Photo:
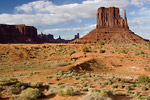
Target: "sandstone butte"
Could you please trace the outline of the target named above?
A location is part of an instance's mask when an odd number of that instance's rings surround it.
[[[0,43],[37,43],[37,29],[35,27],[31,26],[25,26],[24,24],[18,25],[12,25],[0,24]]]
[[[95,29],[91,31],[86,35],[79,39],[77,39],[69,43],[81,44],[84,43],[98,43],[103,42],[107,44],[121,44],[138,43],[146,43],[146,40],[139,36],[133,33],[129,28],[126,15],[126,10],[124,10],[124,20],[120,15],[119,8],[111,7],[107,8],[103,7],[100,7],[97,12],[97,22],[96,29]]]

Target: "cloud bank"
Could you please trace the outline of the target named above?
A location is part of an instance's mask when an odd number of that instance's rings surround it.
[[[27,3],[29,4],[24,4],[20,6],[15,7],[15,14],[0,14],[0,23],[17,24],[21,24],[23,23],[29,25],[39,26],[46,25],[50,25],[57,24],[65,22],[72,20],[75,20],[79,18],[90,18],[95,17],[96,13],[98,7],[103,6],[108,7],[113,6],[121,8],[127,8],[131,5],[130,4],[128,0],[91,0],[83,1],[81,4],[77,3],[61,5],[59,6],[54,4],[50,1],[46,0],[40,0],[36,1]]]

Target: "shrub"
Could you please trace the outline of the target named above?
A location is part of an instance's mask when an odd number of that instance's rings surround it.
[[[54,78],[55,81],[59,81],[59,79],[56,75]]]
[[[127,54],[128,52],[126,50],[122,50],[121,53]]]
[[[13,97],[9,98],[9,100],[21,100],[21,99],[16,97]]]
[[[49,95],[53,94],[57,94],[58,92],[59,87],[57,86],[55,86],[51,85],[48,90],[47,92]]]
[[[64,73],[64,71],[63,70],[59,70],[57,73],[57,75],[61,75],[61,77]]]
[[[43,47],[42,45],[42,48],[46,48],[45,44]]]
[[[144,75],[140,75],[137,80],[138,80],[139,83],[146,83],[150,82],[150,81],[149,77],[143,74]]]
[[[116,66],[114,62],[110,62],[111,66],[117,67]]]
[[[77,52],[73,50],[73,51],[70,52],[70,56],[71,55],[75,53]]]
[[[145,87],[141,87],[141,90],[144,91],[148,90],[149,89]]]
[[[101,53],[105,53],[105,50],[100,49],[99,52]]]
[[[82,50],[84,53],[89,52],[90,52],[89,48],[88,47],[84,47]]]
[[[13,94],[17,94],[21,93],[21,89],[19,88],[10,87],[6,89],[7,93],[11,95]]]
[[[35,88],[36,89],[30,88],[29,88],[25,89],[25,90],[21,92],[21,94],[19,98],[22,100],[36,100],[38,98],[43,96],[43,94],[39,89]]]
[[[21,52],[19,55],[20,58],[23,58],[24,56],[23,52],[22,54]]]
[[[104,42],[100,42],[100,45],[105,45],[105,43]]]
[[[113,83],[111,87],[114,89],[119,87],[117,86],[119,85],[114,84]]]
[[[145,52],[143,51],[141,51],[140,54],[145,54]]]
[[[130,89],[130,86],[125,86],[125,91],[129,93]]]
[[[42,87],[43,85],[43,83],[41,82],[36,82],[36,87]]]
[[[109,80],[107,80],[102,83],[105,85],[111,85],[113,83]]]
[[[119,88],[121,88],[121,89],[125,87],[126,86],[120,85],[119,84]]]
[[[135,91],[133,95],[135,98],[139,98],[140,97],[140,93],[136,91]]]
[[[3,85],[12,85],[18,83],[18,79],[14,78],[4,78],[0,80],[0,84]]]
[[[84,96],[79,100],[112,100],[112,99],[108,97],[108,93],[104,91],[92,91],[94,92],[90,92],[86,95]]]
[[[72,96],[76,94],[76,92],[80,92],[79,91],[75,91],[72,87],[68,86],[70,87],[66,87],[62,89],[61,88],[58,92],[58,95],[63,96]]]

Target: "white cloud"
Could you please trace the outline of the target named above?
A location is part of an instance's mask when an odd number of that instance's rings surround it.
[[[140,7],[144,5],[146,2],[146,4],[150,3],[150,0],[131,0],[131,5],[137,6]]]
[[[82,31],[86,32],[91,30],[95,28],[96,28],[96,24],[93,24],[85,27],[71,28],[63,28],[49,29],[43,30],[44,33],[49,34],[49,33],[51,34],[60,33],[58,32],[63,32],[76,31]]]
[[[69,21],[83,18],[87,18],[96,17],[96,12],[98,7],[105,6],[105,7],[114,6],[121,8],[127,8],[131,5],[130,4],[128,0],[91,0],[83,1],[81,4],[77,3],[60,5],[56,5],[51,2],[52,1],[44,0],[40,0],[36,1],[27,3],[29,4],[24,4],[20,6],[17,6],[15,9],[16,14],[0,14],[0,23],[4,23],[9,24],[9,23],[18,24],[24,24],[37,26],[46,25],[50,25],[57,24]],[[80,20],[76,21],[78,22],[82,21]]]
[[[135,11],[131,11],[130,14],[130,15],[134,16],[135,15]]]

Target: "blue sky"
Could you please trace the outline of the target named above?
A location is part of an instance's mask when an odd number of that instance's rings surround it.
[[[103,6],[106,7],[114,6],[120,8],[120,13],[122,17],[123,15],[123,10],[126,9],[127,13],[128,23],[131,30],[142,37],[148,39],[150,39],[150,0],[1,0],[0,7],[0,24],[25,24],[31,26],[35,26],[38,30],[39,33],[42,32],[45,34],[53,34],[55,38],[58,38],[59,34],[62,38],[67,39],[72,39],[76,33],[80,33],[81,37],[88,33],[90,31],[95,28],[96,22],[96,13],[98,8]]]

